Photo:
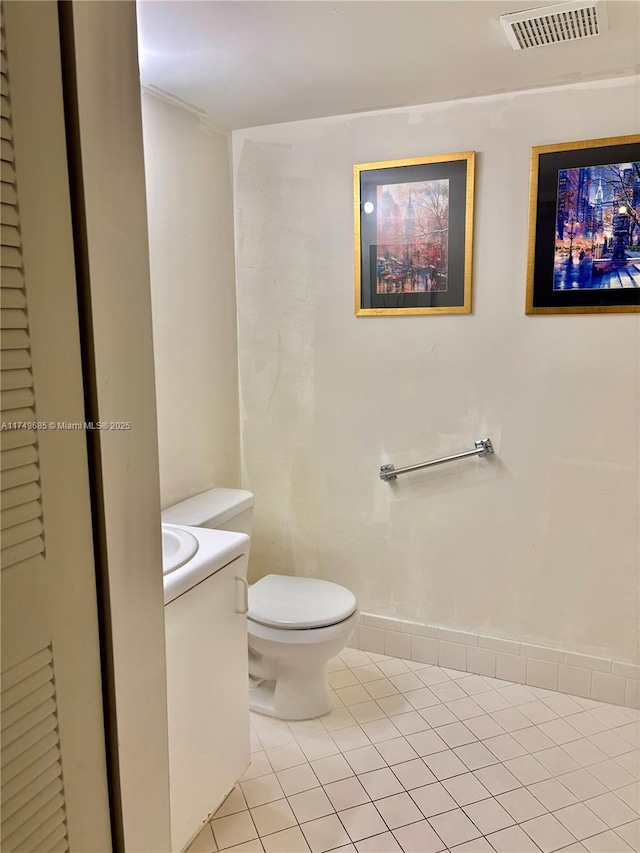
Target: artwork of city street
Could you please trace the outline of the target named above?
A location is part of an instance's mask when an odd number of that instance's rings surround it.
[[[440,179],[402,183],[378,185],[377,190],[377,270],[376,286],[378,294],[433,292],[445,292],[448,288],[449,179]]]
[[[553,289],[557,291],[609,288],[640,288],[640,161],[631,162],[563,169],[558,172]]]

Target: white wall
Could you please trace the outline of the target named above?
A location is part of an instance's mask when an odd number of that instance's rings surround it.
[[[143,121],[149,225],[149,237],[160,466],[161,499],[163,508],[216,485],[231,487],[239,485],[239,442],[236,329],[230,146],[228,136],[204,127],[196,115],[143,93]]]
[[[319,576],[351,586],[365,611],[633,661],[638,661],[639,316],[631,315],[524,316],[530,146],[637,132],[640,123],[640,85],[636,78],[451,103],[277,125],[233,133],[243,468],[243,485],[256,494],[256,519],[252,550],[252,575],[275,571]],[[353,313],[353,163],[471,150],[478,151],[475,217],[474,315],[356,318]],[[496,458],[468,460],[384,483],[377,478],[380,464],[392,460],[398,467],[468,448],[484,434],[494,439]]]

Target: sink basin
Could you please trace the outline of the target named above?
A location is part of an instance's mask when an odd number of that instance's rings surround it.
[[[191,559],[196,553],[198,549],[198,542],[194,535],[183,529],[162,524],[162,543],[163,575],[169,574],[182,566]]]

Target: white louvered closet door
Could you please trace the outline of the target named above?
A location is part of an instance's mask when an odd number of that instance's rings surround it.
[[[49,423],[84,421],[83,396],[60,64],[57,3],[11,3],[2,8],[1,229],[1,411],[1,616],[1,848],[3,853],[36,851],[105,851],[111,850],[103,724],[98,629],[85,432],[49,428]],[[32,428],[37,422],[47,423],[47,429]]]

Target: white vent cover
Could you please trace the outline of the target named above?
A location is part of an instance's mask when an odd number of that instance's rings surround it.
[[[504,15],[500,19],[512,47],[516,50],[558,43],[595,36],[607,30],[606,6],[602,0],[571,0],[565,2]]]

